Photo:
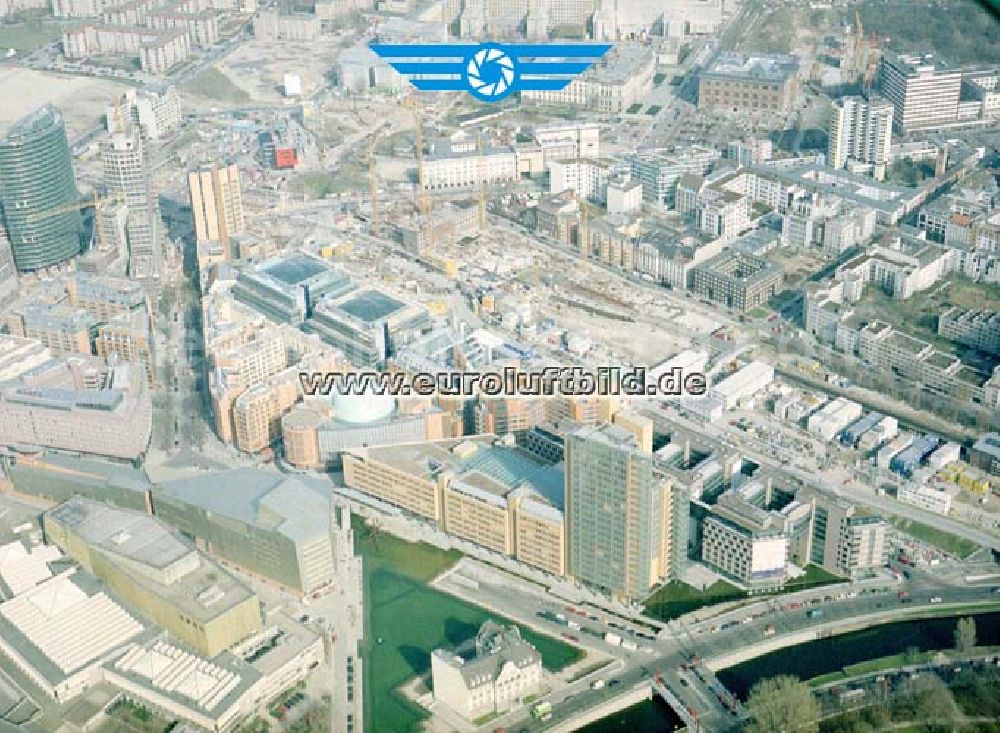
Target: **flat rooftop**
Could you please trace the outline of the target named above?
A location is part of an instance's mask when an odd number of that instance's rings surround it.
[[[329,269],[324,263],[301,253],[295,253],[262,265],[261,270],[284,283],[290,285],[302,283]]]
[[[799,60],[794,56],[786,54],[747,54],[736,52],[724,52],[717,55],[701,75],[706,78],[783,82],[798,71]]]
[[[381,320],[404,308],[403,303],[381,292],[374,290],[366,290],[338,303],[336,308],[358,319],[368,323]]]

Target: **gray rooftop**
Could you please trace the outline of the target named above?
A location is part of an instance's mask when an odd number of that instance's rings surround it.
[[[278,472],[252,468],[241,468],[220,472],[210,472],[197,476],[164,482],[155,489],[155,493],[243,523],[276,531],[299,543],[327,535],[329,531],[329,484],[318,479],[287,476]]]

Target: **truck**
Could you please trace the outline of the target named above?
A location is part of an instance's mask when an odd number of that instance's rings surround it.
[[[819,618],[823,616],[823,610],[818,608],[808,610],[806,614],[808,618],[813,619]]]
[[[544,701],[535,705],[531,710],[532,716],[537,720],[543,721],[551,719],[552,715],[552,702]]]
[[[590,685],[592,690],[602,690],[605,686],[605,681],[602,679],[598,679],[594,681]]]
[[[775,635],[775,629],[774,624],[768,624],[763,631],[763,637],[769,637]]]
[[[618,646],[622,644],[622,638],[618,635],[611,632],[607,632],[604,636],[605,642],[614,646]]]

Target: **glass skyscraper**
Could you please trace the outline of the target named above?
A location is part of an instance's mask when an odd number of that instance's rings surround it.
[[[72,160],[62,115],[54,106],[46,105],[12,124],[0,137],[0,214],[8,235],[17,269],[22,272],[37,270],[60,263],[80,253],[83,224],[80,209],[70,208],[79,201],[73,173]]]

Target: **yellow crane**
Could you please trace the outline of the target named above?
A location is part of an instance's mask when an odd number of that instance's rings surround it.
[[[379,228],[377,198],[377,182],[376,167],[375,148],[377,140],[377,133],[370,139],[368,151],[369,161],[368,160],[371,207],[371,233],[375,236],[379,236]]]
[[[101,212],[102,208],[108,205],[124,202],[125,198],[124,194],[114,194],[100,198],[95,191],[92,199],[83,200],[78,202],[31,214],[27,218],[28,222],[33,223],[64,214],[90,207],[94,208],[95,230],[97,234],[99,246],[102,250],[106,248],[106,240]]]
[[[480,233],[485,233],[487,224],[487,216],[485,196],[485,168],[482,150],[482,145],[481,138],[477,138],[477,170],[479,225]]]
[[[432,250],[434,246],[434,230],[430,220],[431,206],[431,199],[425,188],[425,176],[423,160],[423,135],[420,104],[416,96],[411,96],[404,100],[403,105],[411,109],[415,125],[415,153],[418,177],[416,195],[416,204],[427,230],[428,249]]]

